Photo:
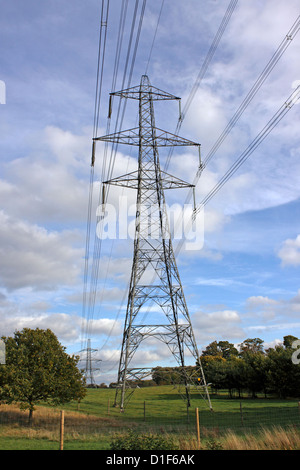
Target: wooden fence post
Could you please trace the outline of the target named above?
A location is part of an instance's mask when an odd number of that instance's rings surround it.
[[[240,411],[241,423],[242,427],[244,425],[243,412],[242,408],[242,404],[240,401]]]
[[[60,417],[60,450],[63,450],[64,442],[64,410],[61,410]]]
[[[200,432],[199,415],[199,411],[197,407],[196,410],[196,426],[197,436],[198,448],[200,451]]]

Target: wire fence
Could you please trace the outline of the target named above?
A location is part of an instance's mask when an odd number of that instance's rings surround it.
[[[151,415],[151,408],[145,401],[144,406],[135,417],[117,416],[116,412],[112,415],[99,416],[65,411],[65,431],[87,434],[92,433],[103,433],[107,434],[126,430],[130,428],[138,431],[182,433],[193,432],[196,428],[197,409],[199,418],[199,425],[202,430],[213,430],[221,433],[230,430],[237,431],[253,431],[269,427],[278,426],[282,428],[291,426],[300,427],[300,412],[298,404],[291,406],[269,406],[253,408],[239,403],[229,411],[213,411],[195,408],[188,408],[177,415],[163,416],[159,417],[156,413]],[[37,409],[34,413],[32,423],[29,423],[28,413],[20,411],[17,407],[2,405],[0,409],[0,426],[23,427],[31,427],[36,430],[43,429],[55,432],[59,427],[61,409]]]
[[[300,403],[296,400],[280,400],[220,399],[212,399],[213,409],[212,412],[200,397],[193,399],[190,407],[179,397],[172,394],[173,400],[168,396],[163,399],[158,395],[151,400],[143,400],[141,396],[135,397],[124,412],[113,406],[112,393],[105,393],[95,390],[80,404],[65,405],[63,413],[63,432],[62,428],[62,410],[48,407],[37,407],[33,414],[33,421],[29,423],[28,412],[21,411],[17,405],[0,405],[0,445],[2,436],[28,437],[32,438],[47,439],[58,443],[62,432],[68,442],[75,439],[87,442],[92,439],[98,440],[105,439],[109,441],[114,435],[125,433],[131,430],[141,433],[151,433],[171,435],[178,437],[192,436],[197,439],[197,419],[200,437],[222,436],[230,431],[240,435],[250,433],[258,433],[263,429],[277,427],[283,429],[293,429],[300,433]]]

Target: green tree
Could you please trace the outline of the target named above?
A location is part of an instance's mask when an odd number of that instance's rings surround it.
[[[77,367],[79,357],[68,355],[65,350],[51,330],[33,329],[25,328],[20,332],[15,332],[14,337],[2,337],[6,347],[6,364],[0,368],[0,401],[10,404],[14,402],[20,404],[20,409],[29,409],[29,422],[31,422],[35,405],[41,401],[56,405],[62,404],[70,401],[82,399],[85,395],[85,380]]]
[[[228,388],[229,396],[232,397],[234,389],[236,390],[240,399],[242,391],[245,387],[245,381],[246,371],[247,367],[244,360],[233,355],[229,360],[226,361],[225,368],[226,375],[225,384],[225,388]]]
[[[250,352],[253,353],[263,353],[263,342],[264,341],[259,338],[249,338],[245,340],[240,345],[240,355],[243,356],[243,354]]]
[[[275,348],[271,348],[267,351],[267,355],[269,366],[269,384],[270,388],[273,392],[277,393],[280,398],[295,397],[299,397],[300,383],[300,369],[299,364],[293,364],[292,359],[292,353],[295,351],[291,348],[286,348],[283,346],[276,346]]]
[[[252,393],[252,397],[255,399],[257,392],[262,392],[266,393],[268,381],[268,363],[267,358],[265,354],[261,352],[254,352],[250,350],[243,353],[243,360],[245,364],[244,381],[245,387]]]
[[[211,383],[212,388],[216,390],[216,391],[226,387],[226,360],[219,355],[213,356],[215,355],[207,355],[201,357],[201,361],[207,383]]]
[[[236,348],[235,348],[233,344],[227,341],[215,341],[211,343],[210,343],[203,352],[201,356],[220,356],[224,358],[224,359],[228,359],[233,356],[237,356],[238,352]]]
[[[284,336],[283,340],[283,344],[286,349],[292,348],[292,345],[294,341],[298,340],[298,338],[292,335],[286,335],[288,336]]]

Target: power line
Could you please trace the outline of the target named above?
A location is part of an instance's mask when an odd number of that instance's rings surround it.
[[[285,36],[277,49],[270,60],[265,67],[260,75],[235,113],[215,143],[212,148],[208,153],[203,163],[205,165],[209,162],[216,152],[229,133],[235,125],[243,113],[271,72],[300,29],[300,14],[288,32]]]
[[[289,111],[300,97],[300,84],[296,89],[279,109],[262,130],[251,143],[247,148],[240,156],[220,180],[217,185],[213,188],[201,202],[201,207],[207,204],[211,199],[222,187],[240,167],[249,157],[269,134],[279,123],[283,118]],[[199,210],[199,207],[196,211],[196,214]]]
[[[134,42],[134,34],[137,21],[137,17],[139,4],[139,0],[136,0],[132,19],[123,75],[122,85],[125,86],[126,77],[130,59],[131,51],[132,53],[131,62],[129,71],[129,75],[127,79],[128,86],[130,86],[140,38],[145,10],[147,0],[143,0],[140,11],[140,15],[136,35]],[[88,308],[88,312],[86,316],[86,337],[90,336],[91,320],[93,319],[98,281],[98,276],[102,242],[101,237],[96,232],[94,243],[93,263],[92,264],[90,286]],[[120,18],[120,26],[115,59],[114,73],[111,87],[115,87],[120,60],[125,28],[128,4],[128,1],[123,1]],[[102,182],[112,174],[116,158],[117,146],[112,148],[107,171],[107,152],[108,148],[106,144],[104,152],[102,171]],[[117,119],[115,128],[117,129],[121,108],[119,104]],[[121,117],[120,128],[124,118],[125,108],[124,105]],[[110,128],[111,117],[109,114],[107,121],[107,129]],[[95,155],[95,140],[93,140],[93,155]],[[99,199],[98,203],[100,204],[101,195],[99,192]],[[107,200],[108,191],[104,196]],[[86,302],[86,293],[84,299]],[[91,206],[88,207],[90,211]],[[100,230],[101,232],[101,223]]]
[[[220,25],[211,45],[203,64],[202,65],[196,80],[193,86],[188,98],[182,111],[182,120],[183,120],[193,100],[196,93],[213,57],[214,56],[220,42],[238,2],[238,0],[231,0],[225,13],[223,17]]]
[[[99,122],[100,107],[103,76],[105,57],[107,28],[109,9],[109,0],[102,0],[101,11],[101,24],[99,34],[98,59],[97,63],[96,86],[94,112],[94,119],[93,136],[97,135],[97,130]],[[90,176],[88,203],[87,225],[86,232],[85,256],[84,271],[82,315],[82,334],[85,327],[84,323],[86,318],[87,312],[86,308],[87,300],[87,289],[89,266],[90,235],[91,229],[91,214],[93,202],[94,171],[95,148],[93,144],[92,150],[92,154]],[[83,344],[83,335],[82,337],[82,346]]]
[[[196,173],[193,183],[196,186],[201,176],[203,170],[214,155],[232,129],[234,127],[245,110],[259,90],[286,50],[300,29],[300,16],[298,16],[289,30],[285,35],[277,49],[261,73],[237,110],[209,152]],[[186,204],[191,198],[192,194],[190,190],[186,200]]]
[[[96,83],[95,104],[94,111],[94,120],[93,137],[96,137],[99,123],[100,107],[103,78],[105,58],[106,45],[107,31],[107,26],[109,11],[109,0],[108,0],[105,6],[105,0],[102,0],[101,15],[101,22],[99,39],[98,56],[97,70]]]
[[[196,216],[211,200],[240,167],[250,156],[285,116],[294,105],[300,99],[300,84],[293,92],[260,132],[239,157],[219,181],[203,199],[194,212],[193,216],[190,220],[186,230],[189,230],[192,226],[193,221]],[[175,250],[176,257],[184,244],[184,239],[182,239]]]
[[[194,83],[189,95],[186,103],[180,115],[175,132],[176,135],[180,129],[185,116],[188,111],[202,80],[204,77],[209,65],[213,58],[223,35],[227,27],[238,2],[238,0],[231,0],[225,13],[223,17],[220,25],[215,36],[211,45],[204,61],[201,67],[196,80]],[[171,148],[165,164],[165,170],[168,168],[173,151],[173,148]]]
[[[147,63],[145,71],[145,75],[147,75],[148,69],[152,55],[153,50],[157,34],[159,25],[161,18],[165,0],[162,0],[161,6],[158,18],[154,35],[151,46]]]
[[[109,332],[105,341],[102,345],[100,349],[102,349],[107,343],[110,337],[115,326],[126,298],[129,285],[129,282],[127,288],[124,292],[123,298],[121,302],[120,307],[117,314],[114,322]],[[161,17],[164,4],[164,0],[162,2],[158,18],[156,27],[149,54],[146,71],[150,62],[153,49],[158,29]],[[135,51],[133,55],[134,59],[136,55],[137,47],[141,31],[141,27],[145,9],[146,2],[144,1],[142,6],[138,32],[135,44]],[[130,85],[132,74],[131,72],[128,81],[128,86]],[[131,71],[132,72],[134,63],[135,58],[133,61],[132,59]],[[106,282],[107,275],[109,267],[109,263],[108,263],[105,281]],[[108,193],[105,193],[105,200],[107,199]],[[107,129],[107,134],[109,134],[109,129]],[[104,175],[101,180],[104,181]],[[112,99],[110,105],[112,107]],[[100,303],[100,305],[102,301],[102,297]],[[111,252],[110,257],[111,259]],[[112,253],[112,247],[111,250]],[[113,86],[112,89],[113,91]],[[110,116],[110,111],[109,114]],[[107,142],[106,145],[107,147]],[[104,291],[104,286],[103,289]]]

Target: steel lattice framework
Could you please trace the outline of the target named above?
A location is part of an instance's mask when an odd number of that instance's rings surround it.
[[[194,146],[201,148],[199,144],[156,128],[153,102],[157,100],[181,100],[177,97],[152,86],[147,75],[143,75],[139,86],[134,87],[110,94],[122,98],[139,100],[139,127],[93,139],[108,142],[139,146],[138,170],[103,183],[137,189],[137,204],[133,261],[119,366],[115,403],[123,409],[132,391],[132,381],[144,378],[151,374],[151,369],[147,368],[130,367],[132,359],[137,349],[145,338],[154,337],[166,344],[175,358],[181,372],[180,382],[184,389],[184,395],[187,400],[187,405],[190,406],[190,385],[192,381],[185,366],[185,351],[187,347],[199,366],[196,376],[200,377],[201,384],[211,408],[209,396],[185,298],[173,250],[165,201],[164,190],[175,188],[193,187],[194,186],[161,170],[159,159],[158,147],[177,146]],[[141,323],[142,309],[152,304],[163,314],[164,321],[160,324]],[[149,281],[149,272],[152,276],[152,281]]]
[[[101,361],[100,359],[94,359],[92,356],[93,353],[97,352],[97,349],[95,349],[91,348],[91,341],[89,338],[87,341],[87,345],[86,349],[81,349],[80,353],[86,352],[86,358],[79,361],[84,362],[84,368],[83,368],[86,381],[86,384],[91,387],[97,386],[94,377],[94,371],[96,371],[100,370],[100,369],[93,366],[93,362],[97,362],[97,363]]]

